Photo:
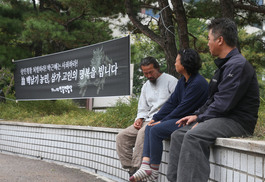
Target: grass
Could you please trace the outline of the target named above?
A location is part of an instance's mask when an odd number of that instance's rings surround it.
[[[104,112],[97,112],[89,111],[85,109],[78,108],[76,104],[70,100],[46,101],[25,101],[16,103],[13,101],[8,101],[5,103],[0,103],[0,118],[5,120],[27,122],[48,124],[71,125],[90,126],[101,127],[120,128],[124,128],[132,124],[136,116],[138,100],[134,98],[129,99],[127,105],[126,103],[118,102],[113,108],[109,108]],[[265,102],[261,100],[261,105],[259,111],[259,116],[254,135],[252,139],[265,140]]]
[[[261,104],[259,110],[258,116],[258,120],[256,125],[254,134],[253,138],[256,139],[265,140],[265,102],[263,101],[261,101]]]
[[[119,128],[123,128],[128,126],[133,122],[137,112],[137,99],[133,98],[130,99],[128,104],[118,102],[115,107],[107,109],[107,112],[95,112],[80,108],[74,103],[70,100],[46,101],[25,101],[16,103],[12,101],[8,101],[0,104],[0,118],[6,120],[37,123],[50,124],[70,125],[91,126],[106,127]]]

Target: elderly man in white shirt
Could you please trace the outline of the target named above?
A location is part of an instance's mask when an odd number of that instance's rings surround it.
[[[138,104],[138,112],[134,124],[121,131],[117,136],[116,140],[117,150],[118,155],[123,168],[128,169],[129,175],[133,175],[140,166],[142,157],[144,138],[144,133],[146,124],[151,120],[154,114],[158,112],[162,105],[167,101],[170,96],[174,91],[178,81],[175,77],[165,73],[161,73],[159,65],[155,58],[151,57],[147,57],[142,60],[140,66],[144,75],[148,80],[142,87],[141,92],[140,98]]]

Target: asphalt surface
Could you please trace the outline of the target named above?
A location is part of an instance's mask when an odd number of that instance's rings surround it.
[[[0,153],[0,182],[106,182],[110,182],[112,181],[101,176],[95,175],[92,173],[85,172],[75,168],[71,168],[61,165],[36,159],[33,159],[19,156]]]

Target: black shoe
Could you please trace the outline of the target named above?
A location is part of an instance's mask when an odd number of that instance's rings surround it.
[[[135,175],[135,173],[138,169],[135,168],[134,170],[130,170],[128,171],[129,175],[129,177],[133,176],[134,173]]]

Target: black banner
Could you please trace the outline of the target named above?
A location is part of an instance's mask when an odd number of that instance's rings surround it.
[[[17,100],[38,100],[63,99],[72,99],[94,97],[130,95],[130,37],[128,36],[123,38],[113,40],[93,45],[71,50],[34,58],[19,60],[14,62],[16,66],[15,73],[15,87]]]

